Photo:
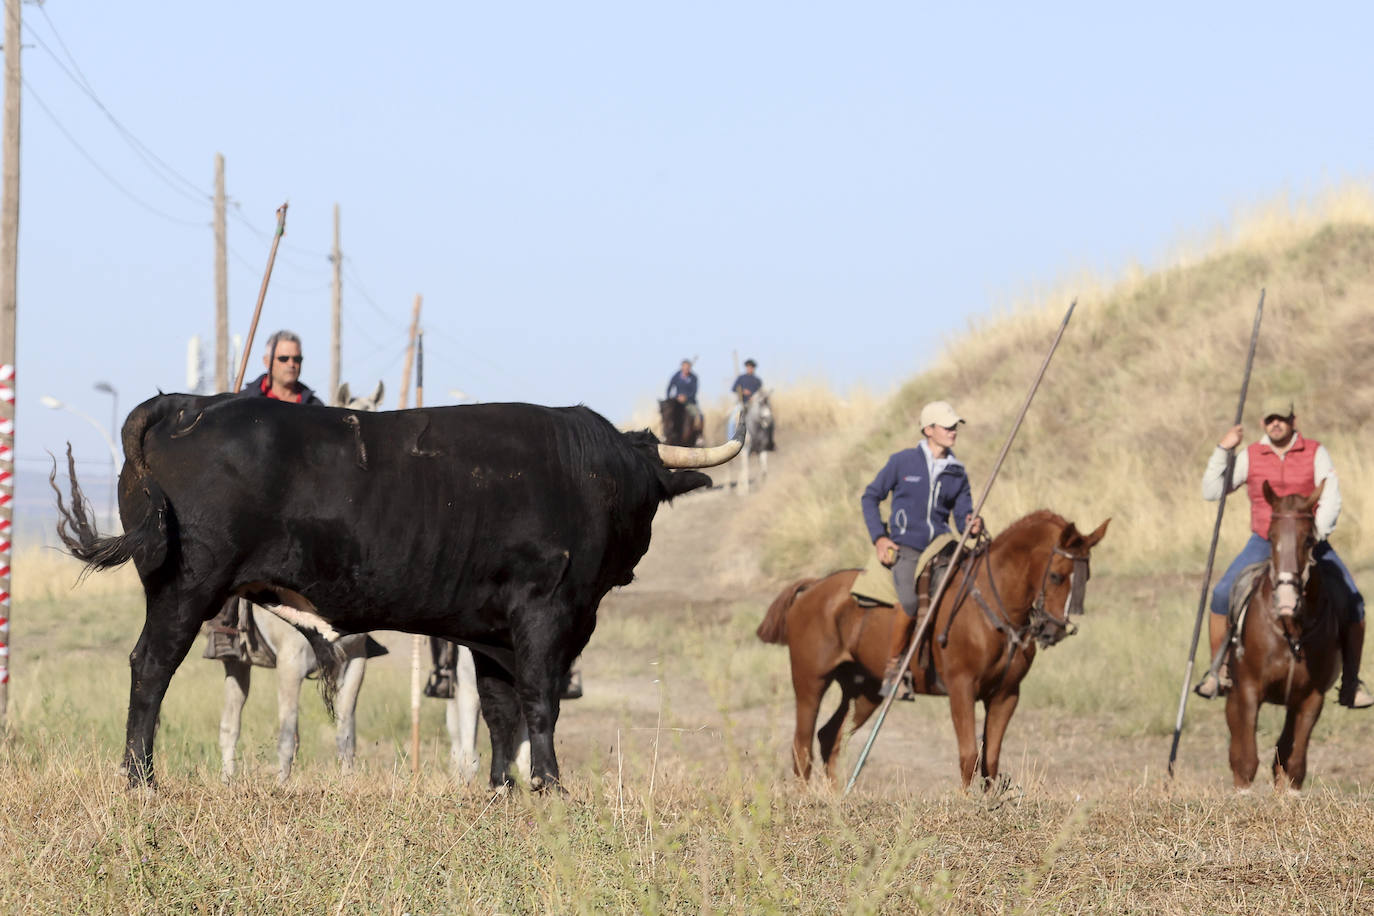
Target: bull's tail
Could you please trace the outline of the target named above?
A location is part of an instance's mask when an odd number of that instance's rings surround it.
[[[773,644],[787,644],[787,616],[789,610],[799,595],[818,580],[814,578],[806,578],[797,581],[786,587],[771,604],[763,620],[756,631],[757,637],[763,642]]]
[[[343,674],[349,659],[344,649],[338,641],[331,641],[313,629],[298,628],[298,632],[305,636],[315,655],[318,667],[319,692],[327,714],[331,721],[336,721],[335,699],[343,679]]]
[[[139,487],[145,498],[142,517],[122,535],[103,536],[98,533],[91,506],[78,481],[70,442],[67,449],[68,475],[70,483],[70,506],[64,504],[62,491],[56,483],[57,466],[55,461],[49,480],[56,495],[58,512],[57,535],[69,553],[87,564],[86,571],[116,567],[133,558],[141,574],[154,570],[161,566],[167,555],[170,506],[160,487],[150,479],[141,480]]]

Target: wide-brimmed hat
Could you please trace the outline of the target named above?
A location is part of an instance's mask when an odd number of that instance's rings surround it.
[[[920,424],[922,429],[932,425],[936,425],[947,428],[952,428],[965,421],[947,401],[932,401],[923,407],[920,414]]]

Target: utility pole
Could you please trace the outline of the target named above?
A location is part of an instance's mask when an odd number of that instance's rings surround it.
[[[5,0],[3,136],[0,152],[3,156],[3,165],[0,169],[0,337],[0,730],[6,725],[9,672],[9,617],[11,605],[11,570],[14,467],[14,442],[18,235],[20,177],[19,172],[21,78],[21,0]]]
[[[227,392],[229,386],[227,264],[226,202],[224,176],[224,158],[222,154],[215,154],[215,186],[214,209],[216,332],[214,359],[214,390],[218,393]]]
[[[333,238],[333,248],[331,254],[333,269],[332,321],[331,366],[327,403],[333,403],[337,395],[341,381],[341,263],[340,240],[340,209],[337,202],[334,207]]]

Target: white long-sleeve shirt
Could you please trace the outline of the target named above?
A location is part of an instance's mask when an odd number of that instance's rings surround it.
[[[1314,485],[1326,483],[1315,511],[1315,524],[1317,537],[1325,541],[1334,529],[1341,510],[1341,499],[1338,481],[1331,458],[1324,445],[1319,445],[1313,457]],[[1217,447],[1209,459],[1202,481],[1202,495],[1205,500],[1214,501],[1222,496],[1227,450]],[[1231,482],[1231,492],[1246,485],[1248,475],[1248,448],[1239,448],[1236,453]],[[1273,448],[1273,443],[1266,434],[1258,441]]]

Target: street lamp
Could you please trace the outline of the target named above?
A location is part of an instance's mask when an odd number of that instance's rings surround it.
[[[116,517],[115,508],[115,486],[113,480],[117,477],[120,458],[118,450],[110,435],[100,423],[87,414],[51,396],[44,395],[39,398],[41,404],[46,408],[65,410],[78,416],[90,423],[99,433],[109,448],[112,461],[112,481],[110,491],[110,511],[109,516],[112,526]]]

